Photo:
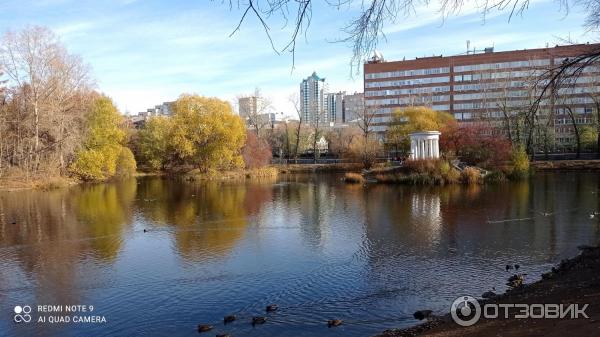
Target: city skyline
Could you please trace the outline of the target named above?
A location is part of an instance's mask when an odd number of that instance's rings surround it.
[[[216,2],[203,5],[178,1],[167,4],[154,1],[115,0],[100,4],[67,0],[48,0],[28,3],[8,1],[0,5],[0,30],[17,30],[27,25],[44,25],[54,30],[72,53],[80,55],[91,67],[99,89],[113,98],[123,113],[135,114],[161,102],[173,100],[185,92],[217,97],[233,102],[237,95],[251,92],[257,86],[273,101],[274,110],[290,114],[289,95],[297,91],[298,83],[314,71],[327,78],[330,85],[329,91],[363,92],[362,73],[351,76],[351,49],[343,43],[330,43],[345,36],[338,30],[358,11],[354,8],[344,7],[337,11],[315,5],[313,21],[306,40],[299,41],[295,59],[295,68],[292,73],[292,58],[289,53],[275,54],[256,19],[245,22],[239,32],[230,37],[242,13]],[[433,8],[419,9],[420,14],[384,28],[388,40],[380,42],[378,48],[388,60],[410,59],[423,56],[460,54],[466,50],[465,40],[478,49],[494,45],[497,51],[542,47],[555,44],[568,37],[577,42],[593,42],[593,36],[585,34],[581,24],[584,14],[576,9],[571,11],[566,20],[553,1],[533,1],[529,10],[509,23],[507,13],[490,13],[484,22],[476,8],[466,7],[458,14],[442,20]],[[280,31],[278,25],[272,24],[272,34],[277,47],[285,43],[290,26]]]

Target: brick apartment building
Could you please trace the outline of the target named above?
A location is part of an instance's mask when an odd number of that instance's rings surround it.
[[[599,50],[600,44],[582,44],[538,49],[494,52],[493,48],[486,48],[484,52],[445,57],[441,56],[419,58],[412,60],[386,62],[380,54],[375,56],[368,62],[364,64],[364,92],[365,106],[374,110],[373,129],[382,136],[391,120],[392,112],[398,108],[422,105],[429,106],[435,110],[446,111],[454,115],[459,122],[487,121],[501,127],[504,116],[517,113],[518,109],[527,109],[537,97],[532,84],[546,69],[562,62],[566,58],[576,56],[591,49]],[[553,149],[567,148],[573,144],[574,138],[571,120],[566,111],[567,106],[574,112],[578,125],[592,124],[595,111],[594,99],[598,100],[600,96],[600,67],[588,67],[581,75],[575,84],[567,88],[559,88],[557,99],[545,99],[541,102],[539,115],[546,119],[554,141]]]

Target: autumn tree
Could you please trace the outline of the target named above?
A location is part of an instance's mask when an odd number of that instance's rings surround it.
[[[596,127],[590,125],[586,125],[581,127],[580,132],[580,139],[581,145],[584,150],[593,151],[598,151],[597,145],[598,147],[597,140],[599,135]]]
[[[135,161],[132,152],[123,144],[126,144],[126,133],[122,126],[123,124],[123,118],[114,105],[111,99],[107,97],[100,97],[94,101],[86,119],[86,132],[85,141],[82,148],[77,153],[77,157],[70,168],[72,173],[84,180],[94,180],[99,181],[108,179],[118,175],[125,176],[133,174],[136,169]]]
[[[483,122],[472,122],[474,123],[456,124],[452,124],[446,127],[444,132],[440,139],[440,148],[459,157],[462,161],[470,165],[478,166],[486,168],[497,168],[510,160],[511,152],[513,147],[509,139],[500,133],[495,127]]]
[[[172,161],[170,147],[170,135],[173,123],[171,118],[162,116],[156,116],[150,118],[144,125],[144,127],[138,132],[136,142],[137,154],[140,163],[152,170],[161,170],[166,168]]]
[[[596,143],[595,147],[598,154],[600,154],[600,76],[596,76],[588,94],[593,103],[593,107],[594,113],[592,117],[593,125],[593,129],[595,129],[596,139]],[[596,66],[596,70],[600,70],[600,66]],[[590,135],[590,132],[587,132],[586,135]]]
[[[399,109],[393,112],[392,121],[390,126],[386,134],[386,138],[398,143],[400,148],[405,151],[408,151],[410,144],[410,133],[421,131],[441,131],[443,135],[449,128],[455,127],[456,122],[453,116],[447,112],[433,110],[427,107],[409,107],[404,109]]]
[[[246,130],[243,122],[240,117],[234,114],[229,103],[215,98],[208,98],[196,95],[183,94],[173,105],[173,122],[172,130],[169,136],[170,149],[178,163],[191,165],[200,169],[204,172],[215,170],[243,168],[243,160],[240,154],[246,135]]]
[[[0,64],[0,178],[3,174],[4,167],[3,164],[3,157],[5,149],[3,140],[7,130],[6,107],[5,85],[6,81],[3,77],[4,74],[2,70],[2,66]]]
[[[272,157],[271,147],[266,140],[260,138],[253,132],[248,132],[247,134],[245,143],[242,149],[242,155],[246,168],[250,169],[254,169],[262,167],[268,165]]]
[[[300,148],[300,145],[302,137],[301,137],[304,119],[301,109],[300,101],[300,97],[298,93],[296,93],[289,96],[288,100],[292,105],[295,113],[298,118],[297,123],[295,123],[294,138],[294,149],[293,156],[294,160],[297,160]]]
[[[27,174],[41,170],[48,171],[59,170],[63,172],[82,140],[85,120],[85,114],[94,98],[94,94],[91,89],[92,85],[87,66],[76,56],[68,53],[54,33],[46,28],[40,27],[29,27],[19,31],[5,33],[0,44],[0,64],[6,75],[8,82],[3,101],[5,105],[3,114],[6,122],[3,136],[0,140],[3,150],[0,160],[25,171]]]
[[[378,106],[368,106],[364,105],[362,109],[358,110],[356,116],[356,126],[361,130],[362,138],[360,142],[362,145],[362,160],[363,164],[367,169],[371,167],[378,153],[381,149],[381,145],[378,140],[374,139],[373,125],[375,120],[376,112],[379,108]],[[355,140],[354,143],[354,152],[358,151],[357,145],[359,142]]]
[[[356,139],[363,136],[361,129],[355,126],[351,126],[347,127],[335,128],[327,134],[327,138],[329,145],[330,152],[337,156],[341,158],[350,158],[355,156],[354,152],[356,145]]]

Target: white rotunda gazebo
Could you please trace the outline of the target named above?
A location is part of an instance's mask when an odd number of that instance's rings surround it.
[[[442,132],[436,131],[422,131],[409,134],[411,143],[410,159],[414,160],[425,159],[436,159],[440,157],[439,144],[439,138]]]

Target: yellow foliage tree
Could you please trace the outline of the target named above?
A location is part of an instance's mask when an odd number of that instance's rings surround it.
[[[126,133],[122,128],[122,117],[117,110],[110,98],[106,97],[99,97],[93,103],[91,109],[87,116],[86,123],[86,128],[87,132],[85,141],[82,149],[77,153],[77,157],[70,167],[71,172],[84,180],[105,180],[117,175],[130,175],[135,172],[136,166],[131,151],[123,146],[126,140]]]
[[[418,131],[442,131],[457,124],[454,118],[450,113],[439,111],[435,111],[430,108],[429,107],[411,107],[395,110],[393,113],[391,125],[388,129],[386,136],[388,143],[392,143],[405,150],[408,150],[410,143],[409,134]]]
[[[169,141],[173,123],[171,118],[167,117],[158,116],[150,118],[139,132],[137,138],[137,145],[139,152],[138,154],[142,163],[146,165],[151,169],[156,170],[163,169],[168,164],[170,155],[169,146]]]
[[[243,121],[236,115],[232,111],[230,104],[216,98],[208,98],[195,95],[183,94],[175,103],[173,107],[174,112],[172,129],[169,139],[169,147],[180,162],[193,165],[206,172],[211,170],[241,168],[244,164],[240,152],[245,140],[246,132]]]

